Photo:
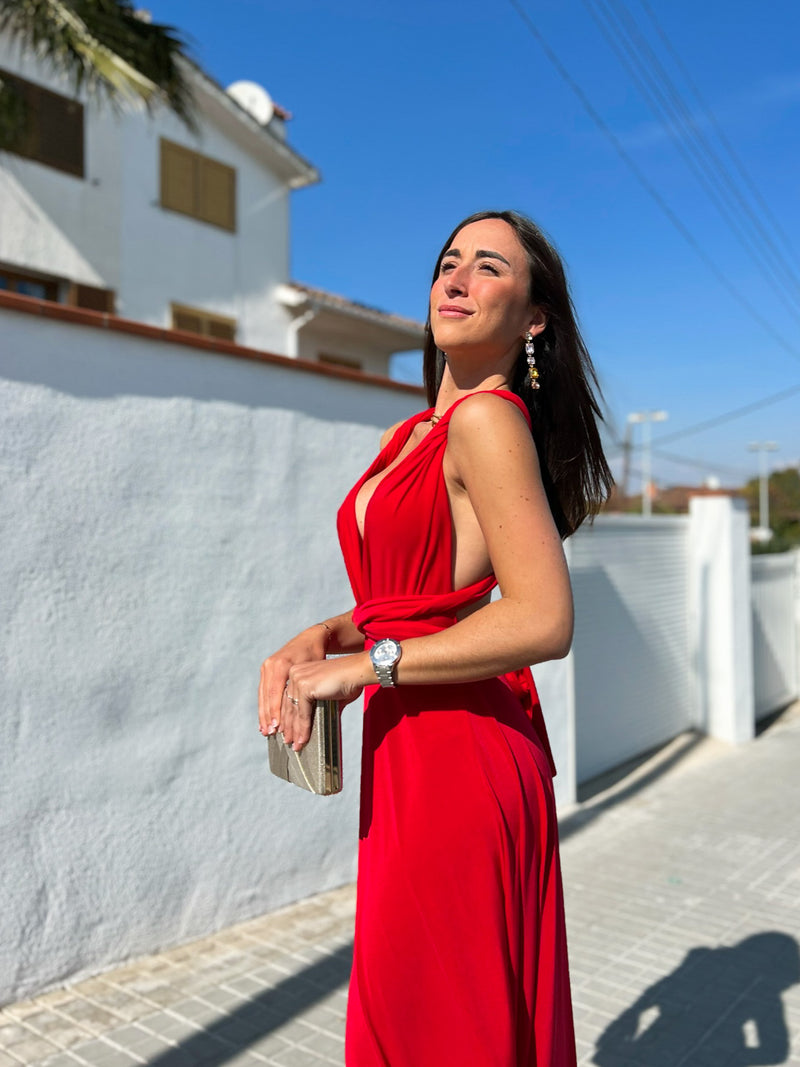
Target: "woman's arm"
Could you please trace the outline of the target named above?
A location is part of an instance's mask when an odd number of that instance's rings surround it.
[[[364,635],[354,625],[352,619],[354,608],[338,616],[328,618],[317,625],[324,627],[328,635],[328,642],[325,652],[329,654],[336,654],[351,653],[362,650],[364,646]]]
[[[452,413],[448,434],[448,464],[457,488],[463,487],[485,543],[490,565],[497,579],[503,597],[479,609],[454,626],[430,636],[402,641],[403,655],[396,672],[398,685],[479,680],[545,660],[563,657],[569,651],[573,629],[573,606],[568,572],[562,544],[552,518],[542,482],[535,445],[523,414],[505,399],[489,393],[479,393],[462,402]]]
[[[485,605],[451,627],[431,635],[402,641],[402,657],[395,671],[398,685],[467,682],[493,677],[541,661],[563,657],[569,650],[573,628],[573,607],[568,571],[561,541],[552,518],[543,485],[535,446],[523,414],[506,400],[488,393],[479,393],[461,403],[452,414],[448,434],[449,464],[456,487],[463,486],[485,545],[488,563],[498,580],[503,598]],[[326,663],[302,663],[290,669],[289,688],[301,704],[291,718],[288,738],[302,747],[310,730],[308,703],[315,698],[353,698],[363,686],[377,681],[367,652]]]
[[[478,680],[549,659],[564,657],[570,648],[573,628],[573,607],[568,571],[560,537],[553,521],[542,482],[537,452],[528,426],[518,407],[491,393],[477,393],[453,410],[448,431],[448,468],[456,488],[466,495],[488,555],[488,560],[503,595],[446,630],[424,639],[403,642],[403,656],[397,670],[398,684],[410,684]]]

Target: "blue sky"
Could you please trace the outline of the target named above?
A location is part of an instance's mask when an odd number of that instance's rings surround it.
[[[483,207],[514,208],[530,213],[552,237],[567,263],[580,319],[604,389],[612,432],[623,433],[628,412],[664,409],[670,417],[653,435],[671,435],[797,385],[796,394],[741,418],[666,442],[659,449],[682,458],[680,464],[657,453],[653,467],[661,482],[695,484],[711,474],[736,485],[757,471],[749,441],[777,441],[773,467],[800,462],[800,177],[800,9],[795,0],[703,0],[464,0],[459,3],[301,0],[278,4],[261,0],[150,0],[154,18],[184,30],[195,58],[223,85],[239,79],[257,80],[292,114],[289,141],[322,171],[323,182],[292,197],[293,277],[388,310],[423,319],[432,263],[444,237],[460,218]],[[692,150],[692,138],[655,115],[591,15],[614,10],[638,34],[636,55],[657,56],[695,122],[726,167],[711,178],[718,199],[726,176],[737,190],[727,208],[733,226],[749,234],[750,248],[744,249],[680,154]],[[547,57],[514,5],[522,7],[626,154],[723,279],[717,276],[648,194]],[[785,292],[758,264],[758,256],[778,254],[788,279]],[[746,185],[716,135],[719,129],[758,193]],[[713,121],[695,99],[684,70],[713,114]],[[414,359],[402,361],[397,373],[414,374]],[[748,207],[762,228],[753,230]]]

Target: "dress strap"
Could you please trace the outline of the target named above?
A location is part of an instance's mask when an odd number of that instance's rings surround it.
[[[489,390],[479,390],[478,392],[490,393],[501,397],[511,402],[517,406],[524,416],[529,427],[532,427],[531,416],[526,404],[516,393],[506,389],[493,389]],[[454,409],[460,404],[476,393],[469,393],[455,401],[438,420],[437,425],[449,419]]]

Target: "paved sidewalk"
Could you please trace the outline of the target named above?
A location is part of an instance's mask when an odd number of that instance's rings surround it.
[[[731,1067],[800,1062],[800,709],[796,706],[753,743],[737,750],[686,735],[612,785],[610,781],[561,822],[579,1062],[604,1067]],[[354,895],[348,887],[25,1003],[0,1011],[0,1067],[127,1067],[136,1063],[157,1067],[315,1067],[341,1065]]]

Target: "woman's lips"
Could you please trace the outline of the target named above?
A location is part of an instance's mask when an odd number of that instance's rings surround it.
[[[452,305],[443,305],[438,308],[438,312],[441,317],[450,318],[461,318],[470,316],[473,312],[460,307]]]

